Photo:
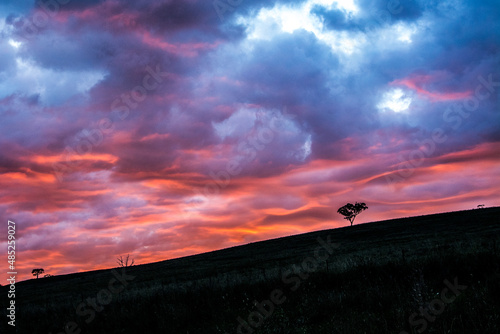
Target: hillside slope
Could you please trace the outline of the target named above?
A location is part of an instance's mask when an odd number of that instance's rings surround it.
[[[310,310],[320,305],[331,305],[334,299],[341,303],[341,312],[357,309],[356,305],[345,304],[366,278],[373,292],[394,283],[399,296],[388,297],[388,317],[394,318],[394,328],[402,328],[410,306],[416,307],[411,286],[406,286],[405,279],[427,287],[417,299],[424,303],[424,294],[430,295],[441,286],[444,279],[453,280],[449,275],[470,270],[460,278],[470,283],[472,277],[486,277],[497,285],[491,285],[480,293],[498,293],[498,281],[495,277],[499,262],[496,248],[500,246],[500,207],[389,220],[303,234],[264,241],[186,257],[130,267],[123,273],[109,269],[19,282],[17,286],[18,328],[24,333],[60,333],[68,322],[75,332],[102,333],[131,333],[142,327],[124,326],[122,320],[126,318],[133,323],[148,322],[148,333],[209,333],[238,332],[247,333],[257,329],[263,333],[292,333],[298,325],[289,323],[303,317],[310,312],[302,309],[303,297],[319,299]],[[259,326],[241,325],[241,319],[255,307],[250,299],[262,300],[268,297],[278,286],[280,291],[293,291],[293,299],[279,310],[296,315],[292,320],[285,312],[279,316],[275,314]],[[317,319],[310,313],[299,325],[304,327],[302,333],[314,331],[321,334],[323,326],[334,320],[327,314]],[[344,302],[333,296],[342,277],[350,280],[344,291]],[[110,282],[118,282],[121,278],[125,285],[121,291],[110,295]],[[344,330],[354,330],[359,323],[370,321],[363,317],[344,324]],[[210,314],[199,326],[189,321],[190,317],[203,317]],[[101,302],[92,309],[88,301],[89,297]],[[371,299],[366,295],[358,301],[362,306],[368,297],[367,310]],[[191,310],[204,303],[209,309]],[[365,273],[374,270],[373,277],[363,277]],[[332,300],[319,301],[326,295],[331,295]],[[386,329],[372,332],[383,332],[393,327],[386,323]],[[488,317],[493,311],[489,310],[480,317]],[[401,305],[391,306],[394,300],[399,300]],[[167,319],[177,319],[175,324],[169,323]],[[1,295],[6,295],[6,288],[2,287]],[[483,330],[489,331],[489,327],[477,327]],[[431,290],[431,283],[439,286]],[[498,304],[492,308],[498,310]]]

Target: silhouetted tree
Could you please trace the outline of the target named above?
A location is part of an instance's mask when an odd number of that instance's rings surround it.
[[[354,220],[356,216],[364,210],[368,209],[368,208],[365,203],[360,203],[356,202],[354,205],[350,203],[348,203],[342,207],[337,210],[339,211],[336,211],[346,217],[343,218],[346,219],[350,221],[352,227]]]
[[[128,256],[124,259],[121,255],[118,259],[117,257],[117,263],[118,263],[120,267],[128,267],[133,265],[134,264],[134,260],[132,259],[129,265],[129,255],[126,255]]]
[[[38,276],[43,273],[44,273],[44,269],[42,268],[38,268],[40,269],[34,269],[33,268],[32,273],[34,277],[35,275],[38,280]]]

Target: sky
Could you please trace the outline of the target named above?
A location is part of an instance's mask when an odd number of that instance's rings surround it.
[[[156,1],[78,0],[7,1],[0,3],[0,185],[1,249],[6,249],[8,219],[16,223],[16,262],[19,280],[30,279],[32,268],[43,268],[52,275],[114,267],[118,256],[130,254],[138,265],[278,237],[349,225],[336,210],[348,202],[365,202],[369,208],[355,219],[355,224],[387,219],[500,205],[500,3],[496,0],[473,1],[373,0],[214,0],[166,0]]]

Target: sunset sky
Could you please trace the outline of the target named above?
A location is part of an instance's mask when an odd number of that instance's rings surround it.
[[[500,205],[500,3],[496,0],[473,1],[323,0],[292,1],[252,0],[143,0],[133,1],[71,0],[21,1],[7,0],[0,3],[0,215],[3,221],[0,245],[5,251],[8,219],[16,222],[18,279],[31,279],[31,269],[40,267],[52,275],[114,267],[117,256],[129,254],[139,264],[178,257],[276,237],[349,225],[336,210],[348,202],[365,202],[370,209],[360,214],[354,224],[392,218]]]

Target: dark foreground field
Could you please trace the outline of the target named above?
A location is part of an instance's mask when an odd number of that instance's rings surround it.
[[[20,282],[16,288],[17,315],[16,324],[17,333],[183,333],[406,333],[500,333],[500,232],[500,208],[482,209],[384,221],[310,233],[271,240],[194,256],[120,269],[95,271]],[[2,315],[1,333],[7,332],[7,317]],[[2,311],[6,314],[6,298],[2,297]],[[7,296],[6,287],[1,287],[0,295]]]

